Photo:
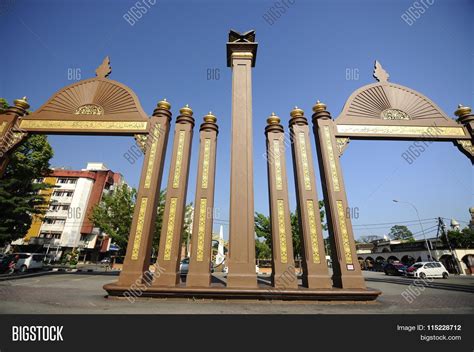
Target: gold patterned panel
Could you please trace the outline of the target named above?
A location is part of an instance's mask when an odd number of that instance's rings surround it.
[[[147,206],[147,201],[148,201],[147,197],[142,197],[139,207],[139,210],[137,223],[135,236],[132,250],[132,254],[131,259],[133,260],[137,260],[139,254],[142,236],[145,217]]]
[[[4,121],[0,123],[0,134],[3,133],[3,132],[5,129],[8,123],[9,122]]]
[[[207,189],[208,185],[209,169],[210,156],[210,152],[211,140],[207,137],[204,142],[204,154],[203,158],[202,175],[202,186],[200,186],[204,189]]]
[[[176,162],[173,181],[173,188],[178,188],[181,174],[182,165],[184,149],[185,133],[185,131],[179,131],[178,142],[178,147],[176,157]]]
[[[177,202],[177,198],[171,198],[170,205],[170,209],[168,218],[167,229],[165,244],[164,256],[164,260],[167,261],[171,260],[171,253],[173,241],[174,233],[175,221]]]
[[[457,140],[457,143],[465,150],[471,155],[474,156],[474,147],[471,141],[472,140]]]
[[[336,139],[336,143],[339,155],[341,157],[350,140],[348,137],[337,137]]]
[[[281,263],[287,263],[288,259],[287,252],[286,233],[285,218],[284,201],[278,198],[277,202],[277,206],[278,230],[280,249]]]
[[[426,136],[427,138],[431,138],[439,136],[466,136],[463,127],[443,127],[432,125],[434,126],[398,126],[376,125],[337,125],[337,129],[338,133],[364,134],[387,135],[396,135],[419,136]]]
[[[307,200],[306,203],[307,208],[309,225],[311,242],[311,246],[313,258],[313,263],[318,264],[321,262],[320,259],[319,249],[318,238],[316,223],[316,215],[314,207],[314,202],[311,200]]]
[[[326,145],[328,156],[329,165],[332,178],[334,191],[340,191],[339,179],[335,159],[334,150],[332,144],[331,137],[329,129],[329,126],[323,126],[324,140]]]
[[[305,190],[311,190],[311,183],[310,179],[309,166],[307,154],[306,143],[305,133],[303,132],[299,132],[299,139],[301,158],[302,162],[303,174]]]
[[[279,140],[273,140],[273,150],[275,169],[275,175],[276,189],[278,190],[282,190],[283,188],[282,174],[281,161],[280,148],[280,144]]]
[[[207,199],[205,198],[201,198],[200,202],[199,223],[198,229],[197,260],[200,262],[204,260],[204,245],[205,235],[206,223],[207,203]]]
[[[156,154],[161,125],[160,124],[156,124],[152,132],[152,134],[151,138],[153,139],[149,153],[150,153],[147,167],[145,181],[144,188],[150,188],[151,184],[152,176],[153,169],[156,157]]]
[[[142,122],[138,121],[95,121],[79,120],[73,121],[51,120],[22,120],[20,123],[20,129],[41,129],[45,130],[52,129],[59,129],[76,130],[78,131],[90,129],[97,130],[129,130],[146,131],[147,124],[146,120]]]
[[[340,232],[342,237],[342,241],[344,253],[344,256],[346,263],[350,265],[353,264],[351,251],[348,232],[347,226],[346,224],[345,213],[342,201],[337,200],[339,201],[336,201],[337,205],[337,210],[339,222]]]
[[[75,110],[75,114],[78,115],[102,115],[104,114],[104,110],[101,106],[93,104],[87,104],[79,107]]]

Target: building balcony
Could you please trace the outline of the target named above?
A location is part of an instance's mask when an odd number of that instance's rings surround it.
[[[33,245],[42,245],[59,246],[60,244],[60,239],[52,238],[36,237],[32,237],[31,239],[30,237],[28,244]]]
[[[42,232],[62,232],[64,229],[65,223],[61,223],[51,224],[43,223],[40,230]]]

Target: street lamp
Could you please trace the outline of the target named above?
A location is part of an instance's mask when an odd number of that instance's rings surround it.
[[[427,241],[425,234],[424,229],[422,225],[418,210],[417,209],[415,205],[409,202],[396,200],[393,200],[393,202],[398,203],[404,203],[410,205],[415,211],[417,215],[422,232],[429,254],[430,258],[430,260],[434,260],[434,259],[431,252],[430,247]]]

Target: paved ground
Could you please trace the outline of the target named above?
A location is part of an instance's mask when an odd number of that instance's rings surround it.
[[[380,290],[384,293],[374,302],[359,303],[355,302],[293,302],[271,301],[235,301],[206,300],[150,299],[144,298],[132,303],[124,299],[106,298],[102,286],[107,283],[115,281],[117,277],[107,273],[51,273],[40,276],[34,276],[0,282],[0,313],[19,313],[23,314],[38,313],[74,314],[93,313],[150,313],[173,314],[180,313],[237,314],[284,313],[303,314],[347,313],[352,314],[379,313],[383,314],[400,313],[406,314],[435,313],[443,314],[464,313],[474,313],[474,277],[452,277],[447,280],[437,279],[430,283],[430,287],[414,287],[412,279],[397,277],[387,277],[382,273],[364,272],[368,287]],[[407,293],[419,291],[418,297]]]

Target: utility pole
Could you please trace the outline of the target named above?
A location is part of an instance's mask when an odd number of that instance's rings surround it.
[[[438,227],[441,228],[442,233],[444,234],[452,257],[454,261],[454,267],[457,275],[458,273],[458,276],[461,272],[458,265],[458,260],[456,254],[453,250],[450,243],[448,235],[446,229],[446,227],[441,217],[438,217]]]

